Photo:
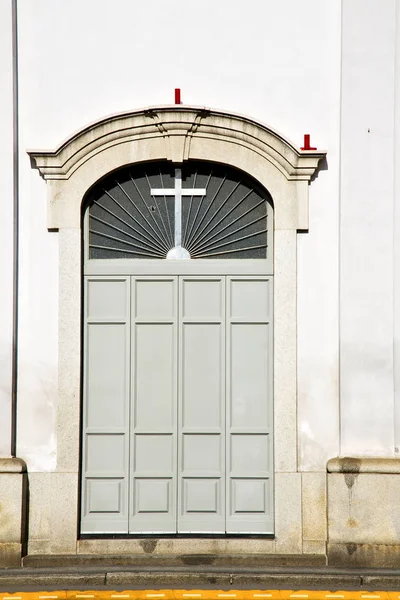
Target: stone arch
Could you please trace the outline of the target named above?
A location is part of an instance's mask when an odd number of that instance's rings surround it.
[[[249,173],[269,190],[276,203],[276,227],[286,229],[308,229],[307,185],[325,153],[313,150],[301,151],[280,134],[262,124],[241,116],[203,109],[176,106],[156,108],[114,115],[88,126],[69,138],[53,151],[29,151],[30,156],[41,174],[49,183],[49,228],[76,227],[81,202],[85,193],[96,181],[109,172],[129,164],[144,161],[164,159],[179,163],[189,159],[212,160],[225,163]]]

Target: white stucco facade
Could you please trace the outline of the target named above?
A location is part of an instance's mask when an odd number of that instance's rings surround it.
[[[57,221],[57,204],[65,191],[78,190],[77,203],[91,184],[107,172],[93,160],[62,182],[42,178],[28,152],[54,150],[80,130],[113,114],[135,115],[142,109],[172,105],[176,86],[182,89],[183,107],[209,107],[220,115],[241,115],[242,121],[268,125],[300,151],[305,133],[311,134],[311,145],[328,152],[308,185],[308,229],[302,220],[277,228],[276,252],[283,247],[279,264],[286,288],[274,310],[284,333],[286,315],[291,348],[278,358],[293,368],[293,379],[281,379],[276,395],[293,394],[283,413],[276,412],[276,520],[282,524],[274,540],[249,542],[250,551],[283,554],[301,553],[340,556],[345,543],[400,545],[395,525],[384,538],[363,529],[363,511],[356,518],[342,513],[343,497],[351,490],[341,471],[358,472],[361,505],[370,505],[368,477],[385,477],[385,485],[396,490],[399,468],[374,459],[397,459],[400,446],[400,378],[399,171],[400,10],[395,0],[247,1],[244,15],[242,3],[204,1],[201,10],[193,3],[177,0],[172,4],[152,0],[142,5],[124,0],[110,1],[10,0],[0,6],[0,73],[4,91],[0,98],[0,214],[2,291],[0,298],[0,458],[12,457],[13,271],[13,198],[19,202],[18,336],[15,455],[26,463],[31,494],[29,553],[99,552],[95,541],[77,539],[76,516],[65,510],[65,518],[56,523],[54,490],[60,485],[78,499],[78,470],[71,466],[80,455],[76,432],[64,427],[64,420],[79,426],[79,397],[75,397],[73,412],[64,390],[80,396],[75,377],[81,366],[77,354],[72,385],[59,354],[67,343],[69,320],[76,326],[77,297],[71,314],[65,293],[78,294],[80,221]],[[231,162],[256,177],[258,166],[240,151]],[[112,553],[141,551],[135,540],[101,546]],[[218,551],[235,552],[235,542],[217,541]],[[336,463],[327,470],[328,460],[350,456],[361,462]],[[159,551],[181,551],[178,543],[166,545],[161,541]],[[125,164],[110,150],[110,164]],[[197,552],[208,552],[206,542],[197,541]],[[218,150],[209,144],[210,160],[217,160]],[[8,543],[9,532],[0,530],[0,543]],[[207,146],[193,145],[198,159]],[[160,152],[148,148],[149,158],[161,158]],[[17,61],[13,53],[13,35],[18,44]],[[18,147],[12,140],[18,125]],[[13,31],[13,5],[18,19]],[[382,509],[390,516],[393,504]],[[18,181],[14,181],[17,153]],[[15,476],[25,477],[14,466]]]
[[[1,9],[1,22],[9,24],[1,37],[0,63],[1,79],[4,83],[4,92],[1,99],[0,136],[2,140],[0,148],[3,177],[0,185],[2,201],[0,222],[3,258],[1,262],[1,276],[4,283],[0,301],[1,305],[0,310],[2,316],[0,324],[1,335],[0,340],[1,367],[0,402],[0,409],[3,416],[0,427],[0,454],[7,456],[11,451],[11,431],[10,427],[11,417],[12,361],[12,319],[13,293],[12,289],[13,267],[11,258],[13,254],[13,89],[12,32],[11,24],[12,20],[11,5],[2,4]]]

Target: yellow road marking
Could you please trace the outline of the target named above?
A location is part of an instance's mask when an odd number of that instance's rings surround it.
[[[146,590],[142,589],[136,590],[87,590],[52,590],[51,588],[45,591],[33,592],[15,592],[16,596],[9,592],[0,593],[0,600],[236,600],[344,600],[400,600],[400,590],[394,591],[375,591],[359,590],[355,591],[339,590],[335,592],[327,590],[284,590],[280,589],[274,590],[263,590],[257,589],[251,590],[239,590],[229,588],[225,590],[218,589],[210,590],[201,589],[183,590],[176,589]]]

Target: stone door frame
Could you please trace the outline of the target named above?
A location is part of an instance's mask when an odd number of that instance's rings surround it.
[[[152,108],[114,115],[94,123],[73,135],[54,151],[29,151],[32,163],[47,182],[48,196],[48,228],[59,233],[59,313],[57,443],[57,468],[51,479],[51,485],[41,503],[41,511],[52,527],[45,545],[37,543],[29,549],[29,553],[128,552],[142,551],[135,540],[110,540],[107,544],[100,540],[78,540],[79,515],[80,461],[81,360],[82,202],[88,190],[100,179],[115,170],[133,163],[156,160],[168,160],[178,164],[190,159],[221,162],[242,170],[258,180],[270,193],[274,203],[274,338],[275,524],[275,539],[263,539],[261,548],[257,540],[219,540],[213,551],[234,552],[236,547],[246,552],[244,542],[248,543],[247,551],[270,552],[297,552],[293,539],[301,536],[301,518],[298,523],[295,516],[301,512],[301,476],[297,471],[297,326],[296,322],[297,268],[297,230],[308,230],[308,185],[326,152],[311,150],[301,150],[275,131],[246,117],[209,109],[176,105]],[[164,540],[164,546],[173,552],[181,552],[184,547],[200,553],[207,540],[199,540],[191,544],[186,540]],[[69,503],[63,503],[61,516],[57,499],[65,489]]]

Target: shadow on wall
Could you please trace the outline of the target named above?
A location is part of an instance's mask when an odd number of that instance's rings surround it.
[[[320,172],[323,171],[327,171],[328,169],[328,162],[326,156],[324,156],[319,162],[318,166],[314,173],[311,177],[310,182],[310,186],[312,182],[313,182],[317,179]]]

